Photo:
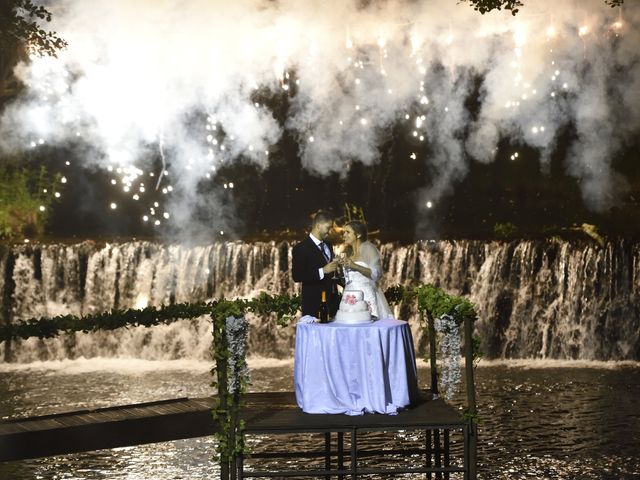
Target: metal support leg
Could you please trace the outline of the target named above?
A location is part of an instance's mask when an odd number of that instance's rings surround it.
[[[469,425],[467,425],[463,428],[464,444],[463,454],[464,462],[464,480],[470,480],[470,453],[469,455],[470,450],[469,446],[470,442],[470,438]]]
[[[357,431],[354,427],[351,432],[351,453],[350,457],[351,463],[351,476],[352,480],[357,480]]]
[[[440,441],[440,430],[435,428],[434,433],[434,443],[435,465],[436,468],[442,468],[442,457]],[[435,476],[436,480],[442,480],[442,472],[436,472]]]
[[[244,458],[243,453],[239,453],[237,457],[237,470],[238,474],[237,479],[242,480],[244,477],[244,464],[243,462]]]
[[[469,480],[477,480],[477,451],[478,431],[476,422],[472,418],[469,422]]]
[[[444,432],[444,467],[450,467],[450,433],[449,429],[445,429]],[[444,480],[450,480],[450,473],[445,471],[444,476]]]
[[[235,455],[233,464],[234,470],[234,478],[241,480],[244,478],[244,471],[243,460],[244,455],[242,451]],[[245,445],[246,438],[245,437],[244,432],[241,431],[237,433],[242,436],[242,445]]]
[[[329,471],[331,468],[331,432],[325,432],[325,470]],[[330,480],[330,474],[325,474],[325,480]]]
[[[338,469],[343,471],[344,467],[344,432],[337,432],[338,465]],[[339,479],[343,480],[345,475],[339,475]]]
[[[425,468],[432,468],[432,439],[431,430],[425,430],[425,451],[426,449],[425,458]],[[429,472],[425,475],[428,480],[432,480],[432,474],[433,473]]]

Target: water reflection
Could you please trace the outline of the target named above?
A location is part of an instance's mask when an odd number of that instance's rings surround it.
[[[640,393],[638,368],[623,367],[615,370],[605,370],[592,368],[528,369],[516,369],[500,366],[478,369],[478,400],[481,405],[480,414],[487,423],[483,429],[492,437],[502,436],[513,440],[513,451],[538,455],[572,454],[594,452],[601,454],[636,455],[637,447],[640,442],[640,410],[634,400]]]
[[[502,364],[481,366],[477,370],[478,401],[480,406],[480,478],[487,480],[523,478],[547,479],[636,479],[640,470],[640,409],[636,400],[640,397],[640,365],[560,367],[533,364]],[[149,362],[132,365],[125,359],[104,361],[79,359],[62,364],[47,362],[29,367],[0,365],[0,418],[53,413],[84,408],[150,401],[169,398],[207,396],[210,392],[208,362]],[[214,447],[212,439],[202,438],[10,463],[0,464],[0,479],[24,480],[35,478],[70,479],[186,479],[211,477],[217,473],[217,466],[210,460]],[[292,362],[253,362],[253,391],[292,390]],[[278,439],[286,446],[316,449],[321,443],[316,436],[308,439]],[[361,445],[379,448],[390,440],[382,434],[371,434]],[[420,443],[420,436],[413,432],[399,433],[408,443]],[[309,462],[305,460],[291,460],[286,468],[306,468]],[[419,376],[422,386],[429,382],[429,369],[419,368]],[[260,449],[274,440],[258,438],[254,446]],[[453,401],[461,410],[464,404],[464,395],[458,394]]]

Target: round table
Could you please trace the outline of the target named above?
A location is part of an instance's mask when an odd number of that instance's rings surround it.
[[[367,413],[396,414],[399,409],[407,406],[418,398],[417,375],[412,335],[407,322],[394,319],[384,319],[366,324],[308,323],[310,317],[303,317],[296,327],[296,338],[294,372],[295,393],[298,405],[306,413],[361,415]]]

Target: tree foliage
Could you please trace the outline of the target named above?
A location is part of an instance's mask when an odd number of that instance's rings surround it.
[[[52,204],[56,199],[54,192],[60,185],[61,175],[50,175],[44,166],[34,169],[19,166],[14,163],[0,160],[0,240],[14,241],[41,236],[50,214]]]
[[[59,50],[66,48],[67,44],[65,40],[58,36],[56,32],[46,30],[41,27],[40,22],[51,22],[52,14],[43,5],[36,5],[30,0],[3,0],[0,10],[0,50],[13,49],[17,45],[23,45],[28,54],[56,56]]]
[[[506,240],[514,238],[518,233],[518,227],[514,224],[510,222],[503,223],[498,223],[494,224],[493,229],[494,234],[500,238]]]
[[[462,0],[472,5],[474,9],[478,11],[482,14],[484,14],[494,10],[505,10],[509,11],[515,16],[518,12],[520,7],[524,7],[524,3],[520,0]],[[625,0],[604,0],[605,3],[611,7],[621,6]]]
[[[10,99],[16,96],[23,87],[13,73],[15,66],[21,61],[26,61],[29,55],[48,56],[56,56],[58,51],[66,48],[67,42],[54,32],[41,27],[42,23],[51,21],[52,15],[44,6],[36,5],[30,0],[0,0],[0,106],[5,99]]]

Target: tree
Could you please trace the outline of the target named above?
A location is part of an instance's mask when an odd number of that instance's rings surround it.
[[[509,11],[515,16],[521,7],[525,5],[519,0],[460,0],[470,3],[474,8],[482,14],[484,14],[493,10],[501,10],[503,9]],[[621,6],[625,0],[604,0],[605,3],[611,7]]]
[[[38,169],[21,167],[25,160],[20,157],[9,158],[5,157],[0,160],[0,240],[13,241],[42,236],[50,214],[52,204],[57,200],[62,181],[61,174],[50,175],[43,165]]]
[[[43,29],[40,25],[41,21],[50,22],[52,17],[50,12],[43,6],[37,6],[30,0],[1,0],[0,5],[0,103],[3,98],[12,97],[19,91],[20,86],[13,74],[13,69],[20,60],[25,60],[29,54],[56,56],[57,52],[67,47],[67,43],[54,32]]]
[[[67,43],[54,32],[45,30],[40,27],[39,21],[51,22],[52,14],[43,6],[36,6],[29,0],[4,0],[0,8],[0,46],[2,50],[20,45],[24,46],[28,54],[56,56],[56,52],[66,47]]]

